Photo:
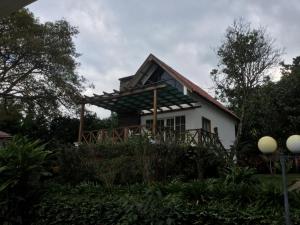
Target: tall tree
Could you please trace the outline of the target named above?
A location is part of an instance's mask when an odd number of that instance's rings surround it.
[[[277,111],[284,115],[280,117],[280,124],[281,136],[286,139],[290,135],[300,132],[300,55],[294,59],[292,64],[281,63],[282,69],[282,75],[281,79],[277,82],[275,92],[274,90],[273,96],[275,96],[274,100],[276,101]]]
[[[21,105],[24,111],[31,113],[43,112],[45,114],[58,113],[61,105],[65,106],[68,110],[75,106],[74,101],[80,97],[80,92],[84,88],[83,83],[84,79],[76,71],[77,64],[76,59],[79,55],[76,51],[72,38],[78,33],[77,29],[71,26],[67,21],[63,20],[52,22],[41,23],[32,13],[27,10],[22,10],[0,20],[0,102],[4,107],[4,109],[10,105]]]
[[[274,47],[274,40],[267,35],[264,28],[252,28],[250,23],[245,22],[245,21],[241,19],[235,21],[232,26],[229,26],[226,32],[224,41],[218,49],[217,54],[219,61],[217,68],[211,71],[212,78],[216,85],[216,94],[219,99],[228,104],[231,109],[240,117],[240,122],[238,128],[237,137],[235,145],[239,144],[247,109],[247,105],[250,97],[253,92],[254,88],[267,81],[270,79],[268,75],[269,70],[278,64],[282,51]]]
[[[243,132],[241,138],[241,142],[239,154],[242,161],[248,165],[258,166],[253,164],[261,160],[257,157],[259,154],[257,147],[257,142],[259,138],[266,135],[270,135],[276,139],[280,146],[284,146],[287,139],[290,135],[297,134],[300,132],[300,55],[294,59],[292,64],[281,63],[282,69],[282,75],[279,81],[275,82],[268,82],[262,86],[256,87],[248,101],[246,117]]]

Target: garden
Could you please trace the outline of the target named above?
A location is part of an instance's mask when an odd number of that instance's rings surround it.
[[[213,145],[209,146],[154,143],[146,138],[135,137],[121,143],[107,143],[88,145],[79,144],[76,148],[74,142],[78,138],[79,116],[79,106],[86,91],[91,91],[94,85],[88,82],[81,74],[79,56],[74,41],[79,32],[78,28],[64,19],[53,21],[42,21],[26,8],[0,19],[0,130],[13,135],[13,139],[0,144],[0,224],[9,225],[127,225],[193,224],[198,225],[248,225],[275,225],[284,224],[284,205],[280,166],[276,153],[271,157],[261,155],[257,147],[257,142],[262,136],[270,135],[276,139],[280,147],[285,146],[286,137],[300,132],[300,56],[296,56],[289,64],[281,62],[282,51],[274,45],[275,41],[268,35],[263,27],[253,28],[251,24],[241,20],[235,21],[228,28],[216,54],[218,63],[210,74],[215,86],[215,97],[223,103],[241,119],[236,129],[236,139],[231,149],[225,150]],[[100,119],[96,114],[89,111],[82,120],[85,130],[111,129],[118,126],[118,115],[113,111],[110,117]],[[294,225],[300,224],[300,188],[291,188],[289,192],[291,219]],[[288,184],[294,187],[300,177],[298,167],[290,159],[285,165],[288,172]],[[280,79],[275,81],[269,76],[270,69],[281,69]]]
[[[263,175],[257,175],[257,171],[251,168],[238,166],[229,162],[226,154],[217,149],[194,146],[167,145],[151,144],[146,138],[135,138],[121,144],[106,144],[75,147],[70,145],[59,145],[52,149],[36,141],[34,142],[22,137],[16,137],[0,150],[0,184],[0,217],[3,224],[145,224],[282,224],[284,220],[283,196],[281,184],[275,176],[277,183]],[[294,224],[300,224],[300,192],[294,190],[289,193],[292,219]],[[294,175],[288,182],[292,183],[299,178]]]

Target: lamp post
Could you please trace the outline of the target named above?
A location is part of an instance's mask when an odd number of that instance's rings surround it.
[[[279,150],[280,163],[281,167],[282,175],[284,197],[285,217],[286,225],[291,225],[292,223],[291,222],[289,209],[288,194],[287,186],[286,171],[285,172],[286,167],[285,162],[289,157],[289,155],[285,155],[283,151]],[[260,138],[258,142],[258,147],[261,152],[265,154],[271,154],[275,152],[278,148],[278,147],[277,143],[275,139],[269,136],[265,136],[265,137]],[[287,139],[286,144],[287,149],[292,153],[300,153],[300,135],[292,135]]]

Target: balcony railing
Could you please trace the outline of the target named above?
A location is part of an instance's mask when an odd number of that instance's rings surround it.
[[[89,131],[84,131],[82,137],[81,136],[81,141],[87,144],[94,143],[99,143],[110,142],[114,143],[126,141],[131,137],[136,136],[143,136],[149,133],[145,127],[146,126],[130,126],[126,127],[122,127],[109,129],[104,129]]]
[[[179,144],[196,145],[211,146],[215,146],[219,147],[224,148],[217,134],[206,131],[202,129],[191,129],[179,132],[172,129],[165,129],[167,128],[158,129],[155,135],[152,134],[151,130],[147,129],[146,126],[141,125],[135,126],[122,127],[110,129],[105,129],[90,131],[86,131],[82,133],[81,141],[86,144],[104,143],[108,142],[111,143],[115,143],[127,141],[129,138],[141,136],[150,138],[157,143],[172,143]]]

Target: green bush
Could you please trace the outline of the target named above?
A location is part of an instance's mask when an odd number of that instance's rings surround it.
[[[159,144],[153,144],[146,138],[140,137],[130,138],[127,142],[117,143],[113,143],[109,142],[100,144],[90,145],[82,145],[78,148],[71,146],[59,146],[54,150],[56,159],[53,163],[54,172],[58,181],[62,183],[69,183],[74,185],[87,181],[105,184],[106,186],[142,183],[163,182],[175,180],[181,180],[185,181],[195,179],[219,176],[219,172],[224,166],[224,158],[218,151],[211,148],[205,148],[202,146],[190,146],[169,144],[165,143]]]
[[[46,158],[50,152],[44,150],[44,146],[39,143],[38,141],[32,142],[25,138],[20,137],[16,137],[4,147],[0,149],[0,219],[7,224],[24,224],[28,215],[28,210],[35,200],[37,200],[39,192],[41,177],[50,174],[45,170]]]
[[[263,194],[258,194],[262,191],[253,188],[252,201],[245,204],[237,201],[233,201],[231,191],[227,187],[220,195],[214,192],[219,190],[219,184],[225,185],[223,180],[209,180],[204,182],[199,182],[185,183],[175,182],[167,184],[158,184],[145,186],[141,185],[134,185],[126,187],[114,187],[110,189],[98,185],[90,184],[84,184],[74,187],[57,185],[50,185],[40,204],[35,206],[36,213],[35,220],[33,224],[37,225],[58,224],[71,224],[75,225],[92,224],[112,224],[116,225],[120,224],[137,224],[141,225],[146,224],[177,224],[234,225],[242,224],[245,225],[272,224],[276,225],[283,224],[283,213],[284,209],[281,205],[282,199],[277,198],[270,204],[267,196],[265,201],[260,201],[264,196],[273,191],[271,186],[268,190],[266,186]],[[299,209],[299,202],[291,210],[292,219],[294,224],[300,224]],[[273,204],[278,204],[279,208],[274,209]]]
[[[58,148],[54,150],[55,160],[53,160],[53,167],[56,178],[59,182],[72,184],[74,185],[84,181],[97,181],[96,170],[98,162],[96,157],[92,151],[87,151],[84,149],[77,148],[71,145],[63,145],[58,147]]]
[[[81,157],[76,156],[77,152],[81,152],[90,157],[90,159],[85,161],[94,162],[96,158],[96,164],[92,163],[94,168],[87,174],[96,174],[96,180],[111,186],[113,184],[133,184],[139,182],[148,183],[160,181],[170,181],[175,179],[188,180],[207,177],[218,176],[220,171],[224,166],[224,158],[220,155],[214,149],[206,148],[202,146],[189,146],[169,144],[151,144],[147,138],[133,138],[127,142],[114,144],[108,143],[93,145],[81,145],[79,150],[72,150],[66,154],[60,153],[63,157],[63,163],[60,167],[65,167],[64,173],[66,178],[70,177],[76,183],[88,180],[93,181],[95,177],[87,176],[84,168],[80,168]],[[79,170],[83,170],[82,174]]]

